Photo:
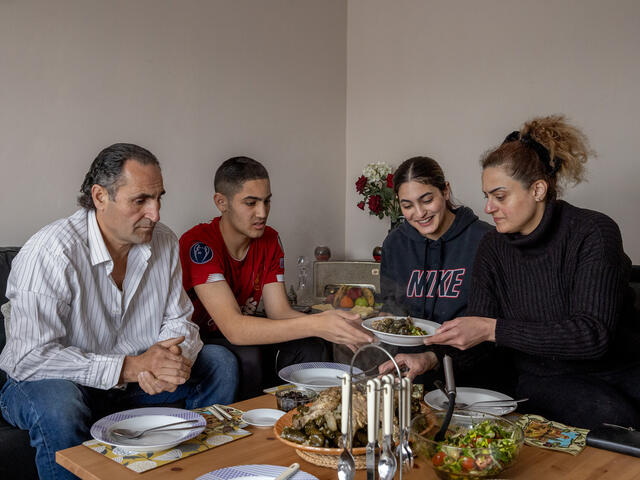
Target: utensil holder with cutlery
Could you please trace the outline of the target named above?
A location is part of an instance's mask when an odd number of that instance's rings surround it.
[[[403,470],[413,468],[413,455],[408,443],[409,437],[411,401],[411,382],[403,379],[403,371],[390,353],[378,345],[372,344],[360,347],[354,354],[351,360],[350,371],[342,376],[342,412],[347,418],[342,421],[343,451],[338,462],[338,479],[343,480],[354,480],[355,468],[351,469],[353,424],[352,399],[352,384],[366,382],[367,396],[367,439],[366,458],[367,480],[392,480],[398,473],[398,479],[402,480]],[[367,375],[353,376],[354,363],[360,353],[371,348],[380,350],[386,354],[393,363],[395,374],[387,374],[379,378],[372,378],[378,375]],[[395,415],[394,402],[394,391],[398,391],[398,448],[395,447],[393,439],[393,420]],[[378,445],[380,425],[382,421],[383,445]],[[383,407],[380,415],[381,396]]]

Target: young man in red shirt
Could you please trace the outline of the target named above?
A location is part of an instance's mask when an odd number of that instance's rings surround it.
[[[200,325],[202,338],[205,342],[225,345],[239,357],[241,374],[240,398],[257,395],[266,386],[273,386],[277,381],[277,371],[287,365],[305,362],[326,360],[327,354],[326,344],[322,339],[341,344],[354,345],[372,342],[372,336],[361,327],[359,315],[335,310],[312,315],[305,315],[291,309],[284,286],[284,254],[277,232],[266,224],[270,208],[271,194],[268,173],[262,164],[247,157],[234,157],[224,162],[217,170],[214,181],[215,190],[214,203],[222,215],[208,223],[196,225],[180,238],[180,253],[183,272],[183,285],[194,305],[193,321]],[[253,316],[262,297],[267,318]]]

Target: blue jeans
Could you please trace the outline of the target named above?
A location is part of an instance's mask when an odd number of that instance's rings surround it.
[[[106,391],[80,385],[70,381],[57,379],[20,382],[9,378],[0,392],[0,408],[6,421],[21,429],[29,431],[31,445],[36,448],[36,466],[41,480],[56,479],[72,479],[77,477],[55,463],[55,452],[81,443],[90,438],[89,428],[98,419],[113,412],[136,407],[180,402],[184,401],[186,408],[193,409],[217,403],[226,404],[233,402],[238,382],[238,366],[234,355],[225,348],[214,345],[205,345],[192,368],[190,379],[173,392],[165,392],[155,395],[148,395],[136,384],[129,384],[125,390],[112,389]]]

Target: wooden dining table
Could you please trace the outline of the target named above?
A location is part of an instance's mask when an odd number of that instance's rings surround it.
[[[252,435],[143,473],[136,473],[96,452],[82,445],[56,452],[56,462],[80,478],[88,480],[133,480],[194,479],[208,472],[226,467],[245,464],[265,464],[287,466],[295,462],[300,463],[302,470],[311,474],[321,480],[337,479],[336,470],[314,465],[300,458],[295,449],[282,443],[275,435],[272,427],[249,427]],[[640,479],[640,459],[608,451],[587,447],[579,454],[575,456],[565,453],[532,447],[524,445],[515,464],[500,475],[500,479],[537,480],[625,480]],[[403,473],[403,480],[431,480],[437,478],[430,465],[418,459],[410,472]],[[257,408],[276,408],[275,396],[265,395],[233,404],[237,408],[245,411]],[[366,471],[358,469],[355,480],[366,480]]]

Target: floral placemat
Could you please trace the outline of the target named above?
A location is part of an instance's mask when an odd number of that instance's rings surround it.
[[[233,420],[222,422],[212,412],[212,407],[191,410],[197,413],[203,415],[207,423],[204,431],[198,436],[182,443],[170,449],[154,452],[131,452],[120,448],[107,445],[96,440],[90,440],[83,443],[87,447],[126,467],[135,472],[141,473],[196,454],[250,435],[252,433],[242,428],[247,425],[241,421],[243,411],[227,406],[217,405],[233,416]]]
[[[589,430],[568,426],[558,422],[548,420],[542,416],[526,414],[520,417],[516,422],[524,431],[525,438],[524,440],[525,444],[536,447],[560,451],[576,455],[584,449],[586,444],[586,437]]]

